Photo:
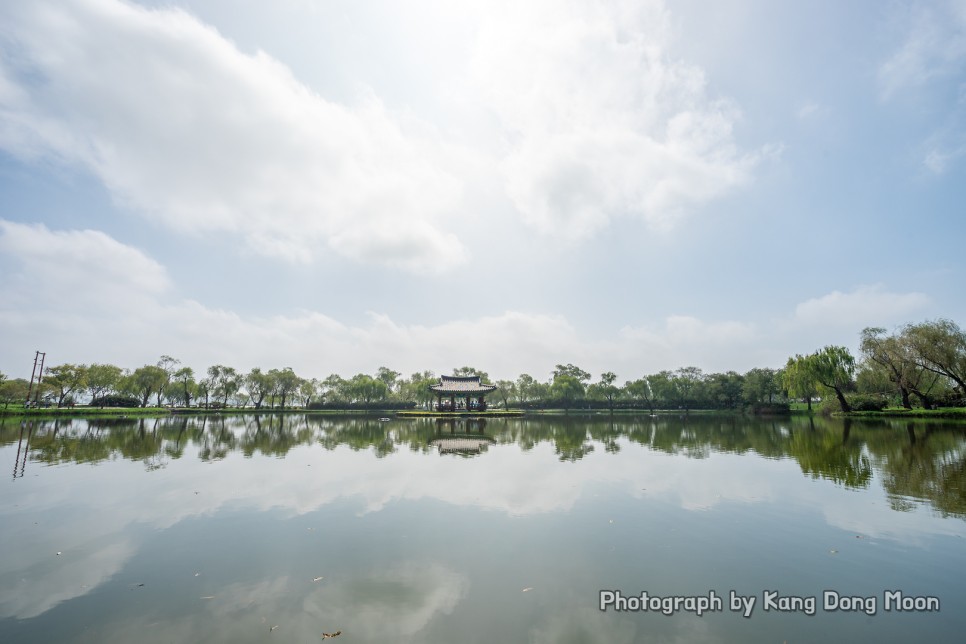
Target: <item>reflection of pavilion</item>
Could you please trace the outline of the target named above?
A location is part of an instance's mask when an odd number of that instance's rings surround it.
[[[476,455],[486,451],[489,446],[495,443],[495,439],[484,434],[486,419],[470,419],[458,422],[453,419],[437,419],[437,432],[429,441],[429,445],[437,448],[440,454]]]
[[[441,376],[439,383],[430,386],[430,390],[437,396],[436,410],[446,412],[473,412],[486,410],[485,395],[497,389],[494,385],[483,384],[479,376]]]

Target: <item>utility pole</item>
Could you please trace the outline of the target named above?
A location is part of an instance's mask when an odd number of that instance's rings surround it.
[[[30,400],[33,391],[35,375],[37,380],[37,396],[39,399],[40,387],[43,375],[44,363],[46,352],[35,351],[35,359],[31,377],[30,385],[28,389],[27,397],[25,402],[25,406],[29,406]],[[39,362],[39,373],[38,370],[38,360]]]

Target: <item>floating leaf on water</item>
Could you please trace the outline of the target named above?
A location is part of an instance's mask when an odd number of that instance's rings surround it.
[[[322,639],[333,638],[338,636],[342,634],[341,630],[339,630],[332,633],[324,633],[324,631],[321,635]]]

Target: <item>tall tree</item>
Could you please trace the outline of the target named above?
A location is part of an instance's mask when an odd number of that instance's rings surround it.
[[[690,408],[691,404],[698,398],[698,391],[704,377],[701,369],[692,366],[677,369],[673,378],[677,391],[684,406],[687,412]]]
[[[193,393],[197,386],[194,379],[194,373],[191,367],[186,366],[177,370],[172,377],[173,382],[177,382],[178,392],[177,400],[186,407],[190,407]]]
[[[299,389],[301,380],[289,366],[281,370],[270,370],[269,374],[274,380],[276,384],[275,394],[281,398],[281,408],[284,409],[287,398]]]
[[[496,393],[503,400],[504,409],[508,409],[509,400],[514,397],[516,388],[515,383],[510,380],[497,380],[495,384],[497,388]]]
[[[24,379],[19,378],[15,379],[3,379],[0,383],[0,400],[4,405],[5,410],[10,403],[23,405],[26,399],[29,388],[29,383]]]
[[[250,396],[254,407],[260,409],[265,398],[273,388],[273,379],[271,375],[262,372],[260,368],[254,367],[244,378],[244,385]]]
[[[489,377],[487,373],[478,369],[471,367],[466,366],[453,369],[453,376],[479,376],[482,383],[489,383]]]
[[[300,384],[297,392],[301,406],[306,407],[312,403],[313,399],[318,398],[321,384],[319,380],[315,378],[309,379],[304,379],[300,378]]]
[[[614,403],[615,399],[621,394],[621,389],[613,384],[617,377],[615,373],[611,372],[604,372],[601,376],[599,382],[588,388],[588,394],[591,395],[591,387],[593,390],[592,396],[599,397],[607,401],[610,412],[613,413]]]
[[[532,401],[536,398],[536,393],[534,388],[538,383],[533,377],[525,373],[519,376],[515,383],[515,387],[517,395],[519,401],[525,403]]]
[[[87,380],[87,369],[85,365],[64,364],[45,368],[45,381],[53,390],[57,398],[57,406],[62,406],[67,397],[76,391],[85,387]]]
[[[782,375],[782,382],[790,397],[804,399],[807,404],[807,410],[812,411],[812,399],[817,396],[818,381],[813,371],[813,365],[807,356],[797,355],[789,358]]]
[[[388,393],[388,388],[385,383],[369,375],[360,373],[352,377],[347,383],[347,391],[352,401],[361,402],[368,405],[377,400],[384,400]]]
[[[130,375],[129,384],[132,392],[139,398],[141,407],[146,407],[150,396],[164,386],[167,379],[167,374],[163,369],[154,365],[146,365],[137,369]]]
[[[844,395],[844,391],[852,382],[855,370],[855,360],[847,348],[839,346],[827,346],[808,357],[816,380],[819,384],[834,392],[843,412],[850,412],[851,408]]]
[[[966,396],[966,333],[953,321],[945,319],[930,321],[903,327],[902,335],[913,351],[918,364],[925,369],[949,378],[955,382],[961,396]]]
[[[549,393],[552,399],[563,406],[565,411],[569,411],[575,402],[583,397],[585,393],[585,389],[583,384],[576,376],[566,373],[560,373],[554,377]]]
[[[744,375],[744,382],[742,390],[743,395],[746,401],[753,404],[758,403],[767,402],[771,403],[775,394],[778,393],[778,384],[776,381],[776,371],[769,368],[753,368]]]
[[[395,392],[397,389],[397,382],[402,373],[383,366],[377,370],[376,378],[385,384],[390,392]]]
[[[172,379],[174,374],[177,370],[177,365],[180,364],[180,361],[168,355],[162,355],[156,365],[163,370],[166,376],[163,382],[156,392],[157,396],[157,406],[161,406],[162,402],[161,400],[165,390]]]
[[[591,379],[591,374],[570,363],[565,365],[557,364],[552,374],[552,379],[554,379],[560,375],[568,375],[578,380],[583,385]]]
[[[214,365],[208,368],[208,376],[211,381],[211,389],[214,394],[222,397],[222,405],[227,406],[229,398],[235,394],[240,389],[242,382],[242,378],[234,368],[222,365]]]
[[[106,395],[114,391],[118,384],[123,373],[123,371],[120,367],[109,364],[95,364],[90,365],[87,370],[87,390],[93,401]]]
[[[713,406],[729,409],[735,409],[741,407],[744,397],[745,376],[733,371],[729,371],[725,373],[716,373],[708,375],[705,379],[705,386],[709,403]]]
[[[646,376],[636,380],[626,382],[624,388],[629,396],[639,401],[650,410],[651,414],[654,415],[654,396],[651,390],[650,384]]]

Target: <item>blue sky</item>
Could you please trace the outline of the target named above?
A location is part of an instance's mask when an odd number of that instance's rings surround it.
[[[860,329],[945,317],[964,323],[964,168],[966,164],[966,2],[775,3],[762,1],[700,2],[387,2],[129,2],[82,0],[0,6],[0,195],[0,372],[28,377],[35,349],[46,351],[50,362],[110,362],[133,368],[170,354],[199,371],[216,362],[247,369],[291,367],[305,377],[372,372],[382,364],[403,372],[474,365],[497,378],[547,377],[555,364],[572,362],[596,374],[613,369],[622,380],[691,364],[710,371],[782,365],[789,356],[833,343],[855,347]]]

